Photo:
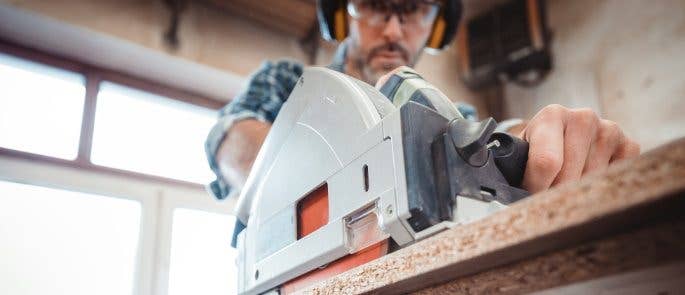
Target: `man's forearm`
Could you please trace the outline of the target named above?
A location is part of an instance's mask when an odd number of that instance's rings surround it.
[[[241,188],[244,184],[259,150],[271,127],[270,123],[260,121],[253,119],[246,119],[237,122],[232,126],[224,139],[217,152],[217,161],[223,177],[228,181],[230,185],[236,188]]]

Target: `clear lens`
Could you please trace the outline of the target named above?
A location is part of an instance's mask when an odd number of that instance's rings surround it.
[[[413,14],[409,14],[407,19],[408,23],[412,23],[420,25],[426,27],[432,25],[436,17],[440,7],[436,4],[424,4],[419,6],[418,8]],[[412,17],[415,19],[408,19]]]
[[[384,24],[388,15],[386,11],[375,6],[372,6],[369,1],[349,1],[347,8],[348,13],[355,19],[363,21],[368,24],[372,26],[376,26]]]
[[[357,212],[345,217],[346,241],[346,246],[351,253],[355,253],[375,244],[388,238],[389,236],[381,227],[382,222],[380,219],[378,211],[377,203],[373,203],[363,208]]]

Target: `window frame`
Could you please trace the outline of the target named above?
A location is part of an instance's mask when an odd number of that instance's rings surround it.
[[[154,82],[147,79],[109,70],[11,43],[0,38],[0,52],[22,59],[84,75],[86,88],[77,158],[73,161],[0,147],[0,180],[138,201],[141,206],[141,219],[134,280],[134,294],[168,294],[168,285],[173,213],[176,208],[194,209],[209,212],[232,215],[235,199],[217,201],[205,190],[204,185],[175,179],[96,165],[89,160],[92,148],[97,97],[101,81],[108,81],[197,106],[218,110],[227,103],[190,92]]]
[[[183,185],[191,187],[203,187],[195,183],[148,174],[96,165],[91,162],[90,157],[92,149],[96,108],[100,82],[108,81],[186,103],[218,111],[227,103],[206,97],[197,94],[154,82],[147,79],[133,76],[93,66],[66,58],[53,55],[4,41],[0,38],[0,52],[19,58],[83,75],[85,80],[85,96],[77,156],[75,160],[65,160],[37,154],[0,147],[0,155],[53,164],[90,170],[96,172],[120,175],[157,182]]]

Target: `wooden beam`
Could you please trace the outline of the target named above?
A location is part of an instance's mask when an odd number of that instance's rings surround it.
[[[316,8],[315,3],[311,3],[299,1],[265,0],[261,1],[239,0],[208,0],[207,2],[238,15],[254,20],[272,29],[292,35],[299,39],[306,37],[310,27],[316,23]]]
[[[604,172],[587,177],[576,183],[567,184],[535,195],[489,217],[467,225],[455,227],[330,279],[305,291],[309,294],[349,294],[368,293],[391,294],[421,291],[426,294],[463,292],[468,293],[525,293],[670,261],[685,261],[685,181],[685,139],[681,139],[633,159],[617,163]]]

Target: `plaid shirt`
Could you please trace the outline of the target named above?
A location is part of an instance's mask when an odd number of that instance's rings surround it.
[[[245,91],[236,97],[220,111],[218,121],[211,130],[205,144],[205,149],[210,167],[218,178],[207,186],[209,190],[217,199],[225,199],[231,192],[230,187],[221,175],[215,156],[217,151],[227,132],[234,122],[245,119],[255,119],[260,121],[273,123],[283,104],[287,99],[303,71],[304,66],[300,63],[288,60],[283,60],[276,62],[266,62],[262,64],[261,68],[252,75]],[[336,52],[333,62],[328,68],[344,73],[346,45],[343,43]],[[476,110],[472,106],[461,103],[457,105],[460,112],[468,119],[476,119]]]

